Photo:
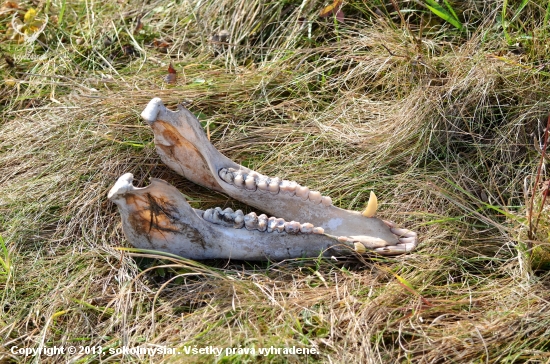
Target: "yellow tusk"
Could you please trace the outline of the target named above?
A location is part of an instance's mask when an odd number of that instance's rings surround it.
[[[368,217],[372,217],[375,215],[378,205],[377,198],[375,194],[371,190],[369,200],[365,209],[362,213],[363,216]]]
[[[364,254],[366,252],[366,248],[363,244],[358,242],[354,242],[354,248],[356,252],[360,254]]]

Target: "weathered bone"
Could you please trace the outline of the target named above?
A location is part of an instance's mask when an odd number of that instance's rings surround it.
[[[363,213],[341,209],[332,205],[330,198],[294,182],[267,177],[235,163],[217,151],[209,141],[196,118],[187,110],[180,105],[175,113],[167,109],[159,98],[154,98],[147,106],[142,115],[152,128],[155,136],[154,141],[161,159],[171,168],[193,182],[224,193],[247,204],[289,221],[295,220],[302,222],[300,230],[309,230],[333,239],[333,243],[339,241],[354,245],[357,251],[367,248],[384,255],[400,254],[412,251],[417,245],[417,233],[410,232],[405,235],[395,233],[390,230],[395,224],[372,217],[365,217],[374,215],[377,205],[376,196],[372,194],[366,209]],[[270,221],[267,221],[267,231],[270,231]],[[304,228],[305,221],[313,225]],[[258,219],[250,223],[259,225]]]
[[[300,229],[300,223],[292,221],[287,223],[281,218],[272,218],[274,223],[272,232],[258,230],[256,225],[251,229],[228,226],[221,218],[218,223],[211,222],[208,217],[214,216],[221,210],[211,209],[204,211],[192,208],[178,190],[163,180],[153,178],[150,185],[144,188],[137,188],[132,185],[133,175],[128,173],[120,177],[108,194],[109,199],[117,204],[122,218],[123,229],[129,241],[138,248],[160,250],[193,259],[212,259],[216,258],[248,260],[264,260],[268,259],[279,260],[300,257],[317,257],[321,254],[328,256],[351,255],[355,247],[353,243],[336,243],[332,237],[321,234],[315,234],[315,228],[303,233]],[[244,216],[249,217],[257,223],[258,219],[252,213]]]

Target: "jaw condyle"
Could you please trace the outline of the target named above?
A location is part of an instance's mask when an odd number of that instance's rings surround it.
[[[179,191],[162,180],[153,179],[150,186],[138,189],[132,185],[132,174],[126,174],[120,177],[109,193],[109,198],[118,205],[122,218],[124,231],[130,243],[136,247],[160,250],[194,259],[225,258],[258,260],[269,259],[279,259],[325,255],[345,255],[353,251],[360,253],[371,251],[384,255],[395,255],[410,252],[416,247],[418,241],[416,232],[398,228],[391,222],[374,217],[378,204],[375,194],[371,193],[368,205],[362,213],[343,209],[333,206],[331,198],[300,184],[277,177],[269,177],[237,164],[221,154],[208,140],[198,120],[187,110],[180,105],[175,112],[167,109],[159,98],[154,98],[141,114],[153,130],[156,149],[163,162],[176,172],[195,183],[223,193],[269,214],[244,213],[238,210],[216,208],[204,211],[191,208]]]

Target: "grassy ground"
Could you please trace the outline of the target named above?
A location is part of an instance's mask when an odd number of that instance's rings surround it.
[[[536,183],[550,101],[549,5],[547,1],[450,1],[440,18],[420,1],[351,1],[343,3],[344,23],[333,15],[318,17],[327,4],[320,1],[292,1],[108,2],[51,0],[28,2],[5,1],[0,9],[0,235],[0,362],[96,362],[345,363],[405,362],[550,363],[549,207],[542,208],[547,174],[544,167]],[[189,196],[195,207],[243,206],[185,181],[162,164],[155,152],[151,132],[138,115],[152,97],[161,97],[171,107],[182,101],[204,122],[214,144],[227,156],[262,173],[292,179],[330,195],[337,206],[360,211],[373,189],[382,203],[379,215],[419,232],[421,243],[415,252],[406,256],[337,262],[315,259],[265,263],[237,262],[196,262],[116,249],[127,246],[115,206],[106,199],[107,190],[122,173],[132,172],[141,186],[151,177],[163,178]],[[146,348],[241,348],[241,353],[138,356],[117,354],[116,349],[139,346]],[[16,350],[56,347],[102,346],[103,353],[25,357]],[[313,347],[319,354],[243,354],[242,349]],[[179,75],[172,85],[164,81],[170,61]]]

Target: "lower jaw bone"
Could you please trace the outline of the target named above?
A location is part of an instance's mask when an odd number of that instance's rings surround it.
[[[373,251],[383,255],[396,255],[412,251],[417,246],[417,234],[408,230],[396,228],[395,224],[374,217],[377,205],[375,195],[363,213],[343,209],[333,206],[330,198],[297,183],[273,177],[269,178],[235,163],[217,151],[207,138],[198,120],[187,110],[179,105],[176,112],[168,110],[159,99],[155,97],[141,114],[154,131],[156,149],[164,163],[177,172],[193,182],[228,195],[251,206],[288,221],[295,221],[301,224],[300,231],[313,231],[316,235],[288,233],[281,224],[270,227],[270,221],[245,219],[242,232],[225,233],[223,240],[210,233],[202,233],[204,245],[212,247],[215,251],[198,253],[196,247],[188,251],[182,248],[182,243],[174,243],[191,233],[176,234],[168,244],[160,233],[159,239],[141,237],[139,242],[134,241],[134,231],[142,231],[130,227],[129,222],[124,224],[130,243],[136,246],[152,248],[167,251],[190,258],[201,259],[213,257],[243,259],[278,259],[311,255],[316,256],[330,247],[334,250],[337,245],[353,249],[357,252]],[[157,192],[159,198],[168,193],[172,196],[180,194],[161,180],[154,180],[148,188]],[[126,208],[121,199],[114,199],[127,221],[133,216],[148,215],[133,208]],[[204,223],[191,215],[192,221],[185,228],[191,232],[194,223]],[[295,245],[297,241],[307,241],[311,246],[307,248],[300,243]],[[181,196],[177,203],[188,206]],[[297,230],[294,224],[287,230],[293,232]],[[182,211],[190,212],[189,208],[181,207]],[[131,188],[133,194],[141,189]],[[270,232],[264,235],[259,229]],[[272,250],[267,244],[273,244]],[[283,248],[291,250],[278,251]],[[234,248],[228,250],[227,245]]]
[[[355,248],[351,243],[337,243],[332,237],[310,231],[306,233],[300,233],[300,222],[286,222],[276,217],[276,228],[271,232],[231,226],[211,222],[212,210],[204,211],[192,208],[177,189],[161,179],[151,179],[151,184],[144,188],[137,188],[132,185],[133,175],[128,173],[120,177],[108,194],[109,199],[117,205],[122,218],[122,224],[125,235],[132,244],[138,248],[160,250],[192,259],[213,259],[217,258],[247,260],[278,260],[301,257],[336,256],[350,255]],[[284,231],[288,227],[289,232]]]

